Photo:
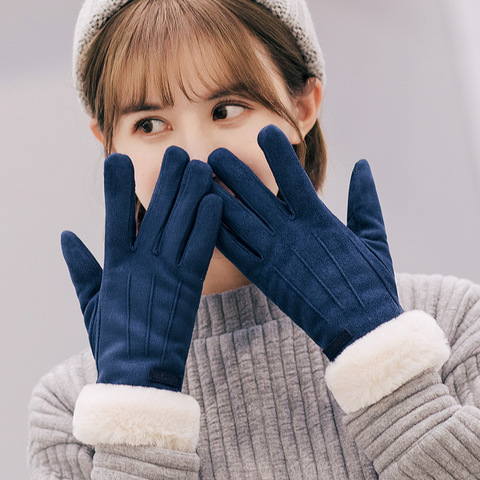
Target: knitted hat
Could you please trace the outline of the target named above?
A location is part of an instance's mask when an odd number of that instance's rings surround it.
[[[312,18],[305,0],[253,0],[257,3],[265,7],[283,22],[291,31],[303,56],[310,73],[320,79],[321,83],[325,85],[324,61],[315,31]],[[131,0],[85,0],[78,17],[75,29],[73,52],[73,72],[75,84],[83,104],[86,106],[83,90],[83,80],[79,73],[82,69],[82,56],[89,43],[112,16]]]

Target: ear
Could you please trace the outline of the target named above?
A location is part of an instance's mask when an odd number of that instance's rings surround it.
[[[89,123],[90,129],[95,137],[100,143],[104,144],[104,136],[97,119],[93,117],[92,116]]]
[[[303,139],[313,127],[318,118],[319,111],[322,98],[322,86],[320,80],[313,77],[309,79],[304,92],[302,92],[299,96],[295,98],[295,104],[297,112],[297,123]]]

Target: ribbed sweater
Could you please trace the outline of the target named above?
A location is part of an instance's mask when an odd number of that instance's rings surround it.
[[[30,408],[30,430],[29,459],[34,479],[150,480],[155,479],[326,479],[330,480],[395,479],[480,479],[480,371],[479,367],[480,337],[480,287],[452,277],[399,275],[397,279],[401,304],[405,310],[420,309],[432,315],[446,335],[451,347],[451,354],[439,373],[432,369],[425,370],[376,403],[350,414],[344,414],[326,384],[325,373],[328,362],[317,345],[253,285],[229,292],[202,297],[187,364],[183,392],[195,398],[200,406],[200,435],[196,451],[191,453],[151,446],[107,445],[84,445],[72,435],[72,420],[78,395],[85,386],[96,382],[95,364],[90,351],[79,353],[54,369],[40,380],[33,393]]]

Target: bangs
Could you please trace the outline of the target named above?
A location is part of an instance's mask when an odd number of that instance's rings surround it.
[[[268,108],[295,125],[278,95],[273,82],[274,67],[272,62],[268,62],[268,54],[249,30],[228,7],[228,1],[206,0],[177,0],[173,1],[166,0],[159,2],[133,2],[122,9],[111,21],[119,25],[111,25],[112,35],[103,70],[104,124],[112,126],[111,134],[120,112],[135,109],[146,103],[149,97],[159,98],[164,106],[174,106],[174,90],[178,88],[190,100],[212,93],[224,95],[239,94]],[[189,80],[193,78],[203,91],[195,91]]]
[[[116,123],[121,112],[137,110],[153,97],[169,107],[174,104],[174,92],[181,91],[189,99],[237,94],[254,101],[283,118],[296,130],[301,142],[292,146],[316,189],[320,188],[325,175],[327,161],[324,141],[318,120],[306,136],[302,135],[295,119],[279,97],[277,79],[282,82],[290,99],[295,99],[313,85],[309,71],[295,38],[287,25],[259,2],[250,0],[131,0],[119,9],[103,26],[83,52],[78,62],[80,67],[78,77],[87,111],[97,123],[103,134],[103,141],[106,155],[112,153],[113,136]]]

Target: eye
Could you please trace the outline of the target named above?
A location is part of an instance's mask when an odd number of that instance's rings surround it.
[[[245,111],[247,107],[241,105],[235,104],[221,104],[214,108],[213,113],[213,120],[227,120],[232,119],[240,115]]]
[[[143,119],[136,123],[135,127],[135,131],[140,131],[146,134],[154,134],[163,132],[168,127],[164,121],[157,119]]]

